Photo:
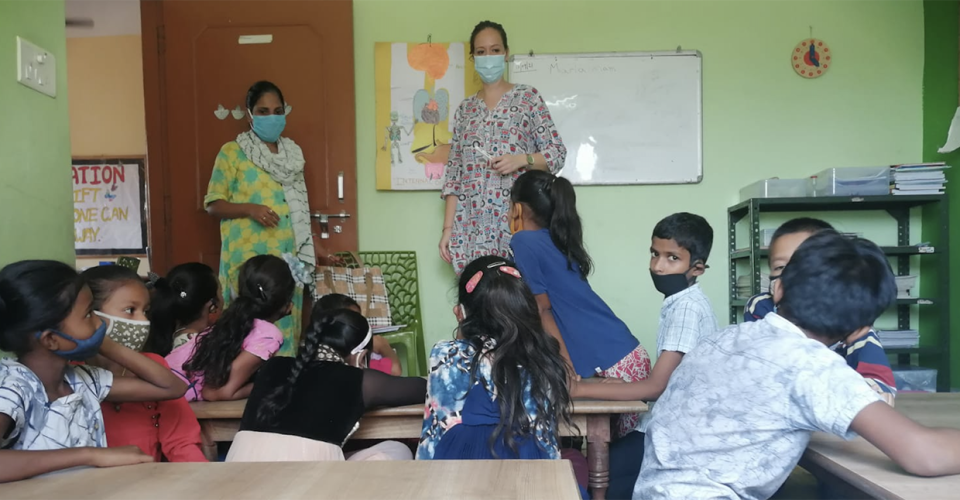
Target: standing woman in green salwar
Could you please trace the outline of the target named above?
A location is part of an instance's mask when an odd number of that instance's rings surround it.
[[[290,315],[279,320],[276,325],[284,333],[284,343],[278,355],[295,356],[302,328],[305,287],[308,291],[313,285],[311,272],[318,262],[325,263],[329,256],[312,234],[308,198],[303,174],[305,161],[301,148],[291,139],[281,136],[286,123],[285,101],[279,88],[271,82],[261,81],[251,86],[246,95],[247,120],[251,129],[238,135],[236,139],[223,145],[217,157],[204,201],[208,213],[221,221],[220,230],[222,242],[219,275],[224,295],[225,307],[236,294],[237,278],[240,266],[253,256],[267,254],[278,256],[287,261],[298,284],[293,299],[293,307]]]

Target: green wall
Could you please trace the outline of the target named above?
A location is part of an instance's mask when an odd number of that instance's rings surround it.
[[[925,43],[926,47],[923,80],[923,160],[928,161],[945,161],[954,166],[947,174],[951,196],[950,216],[952,220],[950,244],[952,256],[960,253],[960,230],[956,230],[960,216],[960,199],[956,192],[960,182],[960,151],[944,155],[936,152],[944,143],[949,125],[958,106],[958,69],[960,30],[960,1],[931,1],[924,1]],[[960,288],[952,286],[949,308],[954,312],[951,319],[951,360],[960,359],[960,334],[957,334],[960,317],[956,312],[960,306]],[[960,260],[951,257],[949,279],[951,285],[960,283]],[[955,360],[951,376],[951,387],[960,387],[960,370]],[[925,269],[925,273],[935,275],[938,271]],[[924,239],[934,239],[933,235],[925,235]]]
[[[569,52],[698,49],[703,53],[704,179],[699,185],[596,187],[577,188],[588,247],[598,267],[590,282],[652,353],[654,349],[661,296],[654,290],[647,271],[649,235],[657,220],[679,210],[705,215],[716,231],[710,269],[701,280],[722,325],[727,323],[726,207],[739,201],[739,188],[764,177],[804,177],[830,166],[887,165],[921,158],[924,4],[913,1],[844,2],[650,1],[355,1],[355,48],[361,249],[416,249],[420,261],[423,307],[428,345],[451,334],[455,324],[452,312],[454,275],[436,253],[442,225],[442,205],[437,192],[376,192],[373,164],[375,160],[373,43],[379,41],[440,41],[466,41],[474,24],[488,17],[505,25],[514,52]],[[787,60],[795,44],[808,35],[812,24],[814,36],[827,40],[836,56],[836,64],[826,76],[811,82],[796,76]],[[860,230],[860,224],[851,220],[846,230]]]
[[[27,1],[1,0],[0,5],[0,101],[2,105],[0,128],[0,209],[3,220],[0,224],[0,265],[27,258],[45,258],[74,263],[72,210],[73,204],[70,165],[70,146],[66,73],[66,49],[64,23],[64,4],[63,0]],[[50,51],[57,59],[57,95],[55,99],[34,91],[16,82],[16,36],[20,36]]]

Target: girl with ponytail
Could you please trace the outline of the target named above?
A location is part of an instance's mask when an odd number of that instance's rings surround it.
[[[208,329],[213,322],[212,318],[219,310],[222,301],[218,276],[210,267],[202,263],[187,263],[176,266],[164,278],[160,278],[153,284],[153,296],[151,302],[151,314],[150,335],[142,351],[165,356],[169,355],[173,348],[185,344],[191,338]]]
[[[341,448],[358,428],[360,419],[366,410],[378,407],[406,405],[423,402],[427,381],[418,377],[396,377],[366,368],[366,360],[371,348],[372,333],[367,321],[360,313],[347,309],[320,312],[319,304],[314,307],[311,322],[300,345],[296,358],[277,357],[266,362],[260,370],[245,408],[240,427],[227,456],[227,461],[307,461],[412,459],[410,449],[400,443],[387,441],[345,457]]]
[[[584,378],[594,376],[616,378],[629,382],[646,379],[650,372],[650,362],[648,354],[628,328],[590,286],[587,279],[594,264],[584,248],[582,223],[576,208],[576,194],[569,180],[543,171],[529,171],[518,178],[511,193],[510,226],[513,233],[511,248],[520,271],[535,296],[544,330],[559,341],[562,355],[572,366],[577,375]],[[622,415],[619,424],[619,436],[632,431],[639,422],[639,415]]]
[[[209,330],[188,338],[170,352],[166,359],[172,370],[190,384],[186,397],[188,401],[202,400],[213,401],[244,399],[249,395],[252,388],[251,378],[261,365],[280,350],[284,339],[282,332],[273,324],[291,313],[295,282],[288,265],[283,259],[270,255],[259,255],[248,260],[241,267],[237,286],[238,295]],[[176,295],[189,300],[190,290],[180,289]],[[168,285],[177,290],[172,282]]]

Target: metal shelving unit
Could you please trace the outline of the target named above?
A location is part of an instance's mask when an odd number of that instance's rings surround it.
[[[897,246],[881,247],[885,254],[896,259],[895,271],[900,276],[910,275],[910,257],[919,255],[936,261],[936,287],[931,288],[924,284],[925,291],[935,290],[935,297],[897,299],[897,328],[911,329],[911,307],[923,305],[920,316],[921,347],[905,349],[886,349],[888,355],[896,356],[898,365],[911,365],[912,356],[918,355],[920,365],[938,369],[937,391],[948,391],[950,378],[949,339],[950,314],[949,299],[949,220],[947,195],[905,196],[880,196],[788,198],[754,198],[728,208],[729,300],[731,325],[741,320],[746,298],[737,297],[737,264],[745,259],[752,277],[751,295],[760,293],[761,261],[768,256],[768,250],[761,247],[760,214],[779,212],[810,212],[815,213],[845,211],[885,211],[897,222]],[[910,240],[910,215],[913,208],[922,209],[922,220],[936,221],[936,236],[928,236],[936,242],[929,246],[912,246]],[[736,244],[736,224],[745,218],[749,221],[749,246],[745,248]]]

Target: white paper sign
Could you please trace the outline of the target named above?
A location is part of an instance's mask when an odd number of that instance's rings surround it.
[[[959,106],[949,128],[946,142],[944,146],[938,150],[938,153],[944,154],[952,152],[960,148],[960,108]]]
[[[75,249],[80,250],[131,250],[143,248],[143,230],[141,214],[142,209],[140,167],[136,164],[81,164],[73,163],[72,168],[74,189]]]

